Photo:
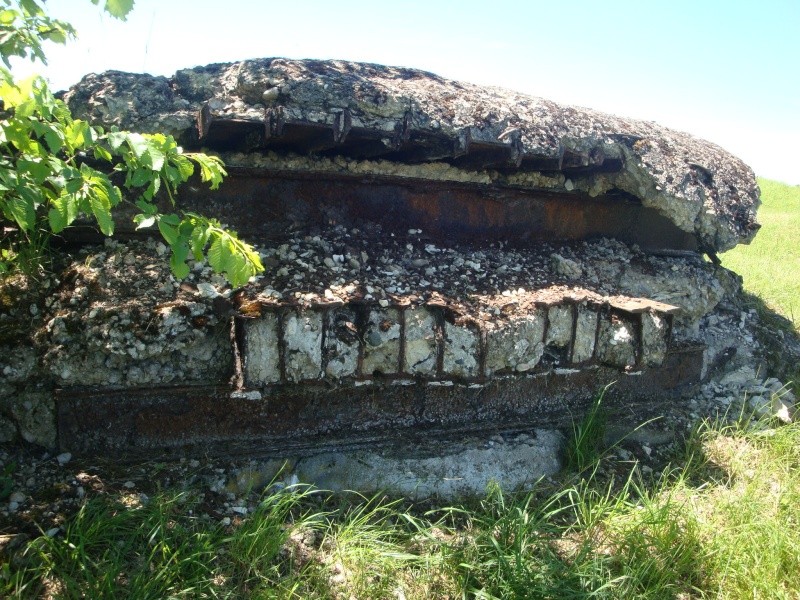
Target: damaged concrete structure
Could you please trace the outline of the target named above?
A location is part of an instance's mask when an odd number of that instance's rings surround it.
[[[179,199],[182,207],[220,218],[259,248],[267,271],[240,290],[230,290],[200,262],[183,282],[168,274],[165,246],[120,225],[121,241],[77,250],[43,297],[14,304],[5,321],[19,323],[21,311],[33,326],[14,329],[16,353],[4,353],[0,390],[8,435],[78,453],[102,453],[127,457],[188,450],[280,456],[318,456],[323,452],[408,440],[453,439],[485,431],[548,441],[543,467],[525,466],[532,479],[556,467],[557,430],[613,380],[608,402],[617,409],[686,397],[705,379],[762,367],[763,355],[747,322],[757,317],[742,309],[737,276],[717,266],[716,254],[751,240],[757,229],[758,188],[751,169],[717,146],[668,129],[502,90],[449,81],[421,71],[347,62],[264,59],[183,70],[169,78],[113,72],[88,76],[64,96],[75,116],[102,125],[173,134],[184,147],[218,153],[230,175],[218,192],[189,184]],[[88,239],[78,228],[72,241]]]

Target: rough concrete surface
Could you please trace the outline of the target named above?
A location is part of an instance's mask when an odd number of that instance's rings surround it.
[[[281,381],[281,375],[279,359],[279,341],[278,314],[270,314],[258,319],[246,320],[244,326],[247,343],[244,358],[244,367],[247,384],[251,386],[264,385]]]
[[[436,336],[436,323],[435,316],[428,310],[424,308],[416,308],[405,311],[405,339],[404,372],[413,375],[431,376],[436,374],[438,350]]]
[[[533,369],[539,362],[542,356],[544,348],[543,342],[545,319],[543,311],[533,311],[530,315],[520,318],[509,323],[498,323],[487,332],[486,375],[490,376],[495,372],[507,369],[518,372],[524,372]]]
[[[421,444],[405,451],[357,451],[326,453],[301,459],[295,463],[288,476],[323,489],[335,491],[356,490],[367,494],[389,490],[393,493],[414,500],[418,500],[434,497],[446,500],[482,495],[491,482],[502,484],[504,489],[520,489],[533,484],[542,477],[555,474],[560,468],[560,450],[564,439],[558,431],[536,430],[530,434],[519,434],[505,438],[497,434],[488,438],[476,437],[458,444],[427,444],[427,455],[420,452]]]

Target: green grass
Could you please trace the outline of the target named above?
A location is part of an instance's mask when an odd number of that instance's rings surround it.
[[[0,597],[23,598],[196,598],[239,597],[266,590],[270,593],[285,591],[281,555],[296,516],[302,525],[304,514],[292,512],[308,497],[308,489],[266,496],[256,512],[231,532],[217,523],[193,516],[200,498],[191,491],[162,493],[142,504],[135,495],[112,498],[99,498],[88,501],[65,526],[63,535],[38,537],[3,565],[0,574]]]
[[[607,422],[607,416],[603,410],[602,403],[607,387],[596,399],[589,408],[583,418],[577,423],[573,418],[572,429],[572,434],[568,439],[565,449],[565,465],[568,470],[582,473],[597,463],[605,449],[605,438]]]
[[[745,289],[760,298],[771,308],[793,321],[795,328],[800,330],[800,242],[800,186],[793,186],[765,179],[758,179],[762,192],[762,205],[758,213],[758,219],[762,226],[752,243],[748,246],[740,246],[722,255],[723,265],[743,276]]]
[[[703,424],[689,441],[686,459],[660,476],[644,480],[635,468],[621,480],[599,478],[597,470],[584,479],[568,476],[560,489],[542,485],[525,494],[511,495],[492,485],[483,498],[464,505],[423,509],[380,497],[326,496],[301,488],[265,495],[257,512],[226,527],[198,517],[197,499],[188,492],[158,494],[144,504],[121,497],[92,498],[66,525],[63,535],[36,537],[3,564],[0,573],[0,596],[12,598],[529,598],[798,598],[800,589],[800,424],[779,427],[742,420],[740,424]]]

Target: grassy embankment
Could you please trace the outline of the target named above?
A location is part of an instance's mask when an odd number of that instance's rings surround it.
[[[580,447],[570,454],[589,457],[589,469],[579,476],[565,472],[558,487],[541,485],[529,493],[512,496],[491,488],[483,499],[460,506],[411,507],[399,501],[328,495],[301,489],[265,495],[257,512],[228,526],[200,517],[197,491],[168,489],[142,504],[133,497],[109,497],[90,500],[57,536],[35,538],[0,567],[0,597],[128,598],[465,598],[799,598],[800,586],[800,425],[780,426],[743,419],[737,425],[705,424],[696,431],[671,470],[647,479],[631,464],[629,477],[614,481],[599,477],[593,467],[611,457],[592,458]],[[743,271],[747,288],[798,321],[797,279],[800,190],[762,181],[765,199],[761,217],[764,227],[753,246],[725,255],[725,264]],[[576,428],[576,444],[595,445],[583,432],[603,429],[586,424]]]
[[[800,426],[761,426],[706,426],[693,437],[679,466],[653,479],[643,479],[635,467],[624,481],[564,475],[562,488],[543,485],[526,494],[511,496],[491,488],[481,501],[454,507],[413,507],[381,498],[333,497],[300,489],[266,494],[256,512],[227,526],[202,517],[201,496],[193,490],[167,490],[142,503],[130,495],[92,499],[53,538],[43,535],[16,552],[0,571],[0,596],[12,598],[394,598],[771,598],[798,598],[800,591]]]
[[[800,329],[800,186],[792,186],[769,180],[759,179],[762,195],[762,205],[757,215],[763,227],[749,246],[740,246],[722,256],[724,266],[742,275],[746,290],[760,298],[771,308],[793,321],[796,329]]]

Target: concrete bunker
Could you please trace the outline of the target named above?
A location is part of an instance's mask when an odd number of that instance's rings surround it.
[[[450,81],[419,71],[345,62],[266,59],[188,69],[168,78],[112,72],[88,76],[64,96],[76,116],[101,124],[175,135],[184,146],[218,153],[226,162],[230,177],[217,193],[190,185],[180,199],[183,207],[218,217],[259,246],[267,272],[240,290],[229,290],[200,263],[183,282],[174,281],[165,269],[165,246],[123,227],[120,241],[80,249],[44,299],[35,300],[36,319],[17,361],[3,370],[13,429],[25,439],[79,453],[131,457],[199,449],[213,453],[315,456],[326,450],[380,446],[398,440],[452,439],[482,432],[538,436],[555,445],[551,434],[612,380],[610,403],[617,407],[675,400],[692,393],[703,379],[759,362],[758,347],[730,354],[749,333],[740,326],[737,277],[703,259],[753,238],[759,193],[751,170],[719,147],[650,123],[637,122],[501,90]],[[50,427],[29,427],[34,410],[50,415]],[[91,242],[92,232],[75,229],[72,242]],[[557,463],[547,451],[545,471]]]

